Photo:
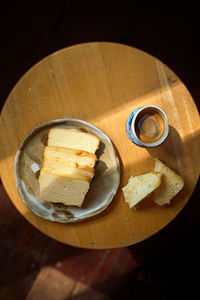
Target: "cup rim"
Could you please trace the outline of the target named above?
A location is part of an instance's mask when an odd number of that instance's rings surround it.
[[[168,135],[169,131],[169,124],[168,119],[164,111],[160,108],[154,105],[147,105],[149,106],[144,106],[138,109],[137,110],[132,119],[131,124],[131,130],[134,138],[137,142],[137,145],[144,147],[154,147],[158,146],[163,143],[166,139]],[[136,134],[135,129],[135,122],[137,117],[143,110],[147,109],[150,108],[154,109],[160,113],[163,118],[163,119],[165,123],[165,129],[164,133],[161,138],[157,141],[153,143],[146,143],[141,141]]]

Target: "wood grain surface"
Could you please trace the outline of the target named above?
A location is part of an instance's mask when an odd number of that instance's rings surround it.
[[[80,247],[91,248],[110,248],[131,245],[149,237],[167,225],[181,210],[189,200],[199,176],[200,168],[200,158],[199,154],[200,142],[200,129],[199,114],[191,96],[181,80],[167,67],[155,58],[137,49],[124,45],[113,43],[98,42],[81,44],[61,50],[45,58],[29,70],[20,80],[13,89],[8,97],[1,114],[0,124],[1,138],[0,163],[1,178],[5,188],[11,200],[21,214],[33,225],[47,235],[64,243]],[[110,206],[102,213],[86,221],[72,224],[60,224],[47,221],[35,216],[21,201],[16,188],[14,174],[14,160],[16,152],[24,138],[35,126],[51,120],[65,117],[81,119],[90,122],[106,133],[111,139],[118,151],[121,163],[121,181],[119,189]],[[126,185],[129,177],[150,171],[153,167],[154,156],[160,158],[184,178],[185,182],[184,188],[169,206],[160,207],[147,202],[137,210],[130,210],[124,200],[121,188]],[[131,143],[126,134],[125,123],[130,113],[138,107],[151,104],[161,107],[168,116],[170,127],[168,139],[161,146],[151,149],[141,148]]]

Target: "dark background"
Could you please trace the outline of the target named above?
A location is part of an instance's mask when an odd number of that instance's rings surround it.
[[[79,43],[91,41],[110,41],[124,43],[143,50],[153,55],[169,66],[180,78],[188,88],[199,110],[200,108],[200,50],[199,39],[200,22],[199,9],[194,1],[181,2],[161,1],[90,1],[48,1],[3,1],[0,8],[0,102],[1,108],[10,91],[22,75],[32,66],[44,57],[59,49]],[[175,299],[199,299],[200,239],[200,198],[199,183],[190,201],[176,219],[162,231],[145,242],[128,248],[139,266],[139,270],[133,269],[124,282],[122,277],[112,282],[112,278],[103,285],[95,287],[117,299],[134,299]],[[104,255],[104,252],[76,249],[61,244],[46,237],[35,229],[20,216],[10,202],[1,184],[0,218],[0,299],[24,299],[38,273],[42,267],[60,259],[65,259],[75,253],[80,256],[98,258],[97,253]],[[116,262],[121,263],[125,261],[124,255],[128,255],[123,250],[119,250]],[[117,255],[115,250],[108,255]],[[83,267],[79,260],[79,268]],[[45,258],[43,251],[47,253]]]

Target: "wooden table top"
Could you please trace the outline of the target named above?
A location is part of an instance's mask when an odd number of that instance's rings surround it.
[[[11,200],[20,213],[33,225],[47,235],[64,243],[79,247],[92,248],[110,248],[131,245],[150,237],[168,224],[182,209],[189,199],[194,189],[199,176],[200,168],[200,158],[199,154],[200,142],[200,129],[199,114],[191,96],[187,89],[178,77],[167,67],[155,58],[135,48],[119,44],[99,42],[82,44],[63,49],[45,58],[29,70],[19,81],[9,95],[1,113],[0,125],[1,135],[0,166],[1,178],[5,188]],[[82,222],[70,224],[61,224],[44,220],[36,216],[23,204],[16,189],[14,173],[14,160],[16,152],[26,135],[35,127],[45,122],[61,118],[72,118],[81,119],[91,123],[100,129],[109,136],[118,151],[121,163],[121,179],[119,189],[112,202],[106,210],[98,215]],[[151,171],[155,157],[161,159],[184,178],[185,182],[184,188],[169,206],[161,207],[151,204],[145,205],[137,210],[131,210],[125,202],[121,188],[126,185],[129,177]],[[168,139],[161,146],[151,149],[141,148],[131,143],[126,134],[125,123],[130,113],[138,107],[151,104],[158,106],[164,110],[168,117],[170,128]]]

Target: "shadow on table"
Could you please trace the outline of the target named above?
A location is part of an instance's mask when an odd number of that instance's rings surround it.
[[[199,259],[200,245],[200,239],[199,235],[200,225],[199,219],[200,209],[199,201],[200,183],[200,179],[190,200],[176,218],[162,230],[145,241],[129,247],[133,256],[138,262],[141,268],[140,276],[145,280],[145,285],[165,289],[167,294],[175,292],[174,296],[179,297],[182,299],[188,299],[190,293],[197,293],[198,282],[198,278],[197,274],[200,267]]]
[[[189,200],[181,211],[165,228],[148,239],[130,247],[132,251],[141,263],[148,261],[149,257],[152,261],[154,257],[155,262],[161,260],[163,264],[170,255],[172,260],[181,257],[184,252],[189,248],[193,249],[194,244],[198,241],[198,232],[200,225],[199,219],[200,209],[199,199],[200,189],[200,179],[198,179],[194,190]],[[187,161],[189,160],[194,168],[187,169],[184,176],[185,184],[184,189],[186,189],[189,195],[192,191],[187,182],[190,181],[193,175],[197,176],[199,167],[198,146],[200,143],[200,135],[198,132],[196,136],[189,136],[182,142],[186,145],[183,146],[179,135],[175,128],[170,126],[169,136],[165,142],[158,147],[146,149],[152,157],[161,159],[171,167],[174,171],[183,176],[184,175],[179,173],[180,163],[182,168],[183,168],[185,162],[185,167],[188,168]],[[177,247],[180,247],[180,254],[176,253]],[[173,205],[173,201],[179,201],[173,198],[170,205]],[[193,172],[195,168],[195,174]]]
[[[140,266],[139,277],[141,277],[145,287],[159,291],[165,291],[160,299],[171,299],[170,294],[174,293],[174,298],[188,299],[190,292],[197,295],[198,280],[197,271],[200,267],[199,259],[200,245],[200,239],[199,235],[200,225],[199,219],[200,211],[199,197],[200,191],[200,178],[191,197],[180,213],[162,230],[146,240],[131,246],[129,248],[133,256],[138,262]],[[191,160],[193,165],[197,171],[199,167],[198,151],[193,148],[198,147],[200,136],[198,132],[196,136],[188,136],[184,142],[186,144],[184,148],[181,147],[181,140],[179,134],[171,125],[168,139],[160,147],[146,149],[152,157],[156,157],[167,162],[177,173],[179,168],[178,164],[180,160],[184,164],[185,160]],[[185,189],[190,193],[187,181],[191,181],[192,171],[188,169],[188,175],[186,170],[185,174],[187,178],[185,178]]]
[[[192,177],[194,176],[196,177],[199,172],[199,168],[200,160],[198,155],[200,144],[200,133],[196,131],[196,134],[192,135],[186,136],[183,141],[182,141],[180,136],[178,132],[174,127],[170,125],[169,128],[169,134],[165,142],[158,147],[152,148],[146,148],[151,157],[156,159],[157,158],[162,161],[178,174],[183,177],[185,183],[184,188],[187,194],[191,194],[191,188],[188,182],[192,182]],[[169,204],[172,205],[176,203],[176,198]]]

